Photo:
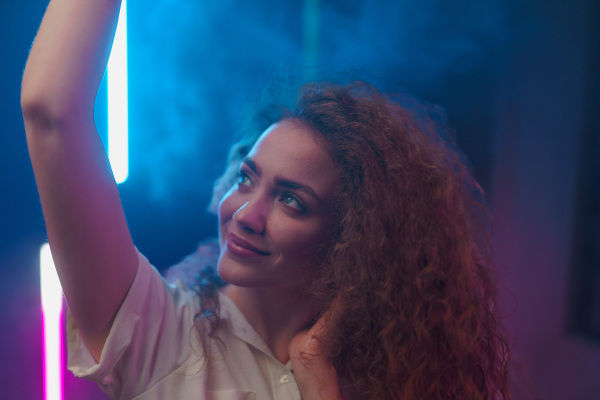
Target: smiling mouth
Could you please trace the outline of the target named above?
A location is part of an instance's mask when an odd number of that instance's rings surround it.
[[[261,250],[251,244],[243,239],[229,232],[227,236],[227,248],[235,254],[243,256],[258,255],[269,255],[270,253]]]

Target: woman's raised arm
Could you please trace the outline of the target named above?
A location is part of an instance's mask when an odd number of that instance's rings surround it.
[[[115,31],[121,0],[51,0],[30,53],[23,76],[21,101],[29,150],[39,192],[50,244],[57,269],[72,315],[84,341],[98,361],[113,320],[135,276],[137,268],[137,255],[125,219],[118,192],[104,149],[95,127],[93,115],[94,100],[105,69]]]

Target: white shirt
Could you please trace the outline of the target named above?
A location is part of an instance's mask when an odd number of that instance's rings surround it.
[[[200,336],[194,324],[194,317],[198,311],[197,298],[194,292],[184,289],[181,284],[168,285],[153,266],[140,254],[136,277],[115,319],[98,364],[80,339],[77,329],[69,315],[67,330],[69,356],[68,367],[77,376],[95,381],[112,399],[177,400],[244,400],[249,399],[300,400],[301,396],[289,362],[285,366],[275,358],[264,342],[229,298],[220,293],[220,326],[215,330],[216,337],[222,340],[223,345],[214,339],[207,339],[207,356],[203,356]]]

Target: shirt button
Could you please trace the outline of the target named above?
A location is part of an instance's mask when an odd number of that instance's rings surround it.
[[[279,382],[282,384],[288,383],[289,381],[289,376],[286,374],[285,374],[280,377]]]

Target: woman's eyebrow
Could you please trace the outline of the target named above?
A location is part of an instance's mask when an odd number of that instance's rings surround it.
[[[293,190],[297,190],[302,191],[306,193],[312,197],[320,203],[324,203],[323,202],[316,193],[310,186],[286,179],[280,177],[276,177],[275,182],[276,186],[277,186]]]
[[[242,161],[242,163],[247,165],[254,173],[260,176],[261,175],[259,170],[255,162],[249,157],[245,157]]]

